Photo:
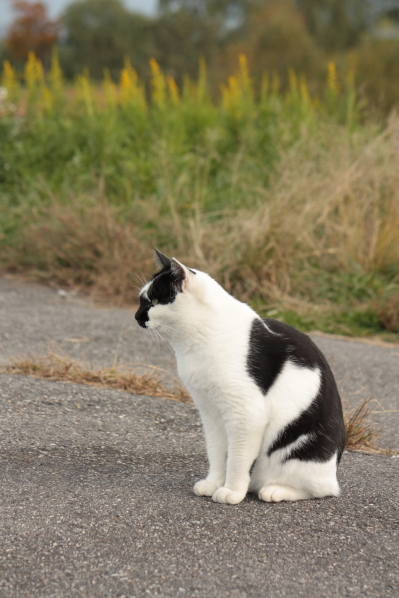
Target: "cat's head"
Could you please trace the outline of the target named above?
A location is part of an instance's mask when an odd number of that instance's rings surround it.
[[[200,285],[196,284],[196,280],[201,273],[185,266],[174,258],[168,258],[155,248],[155,260],[158,270],[149,282],[144,285],[139,294],[140,306],[135,315],[138,324],[144,328],[153,328],[170,325],[174,319],[183,318],[189,307],[189,303],[201,293]]]

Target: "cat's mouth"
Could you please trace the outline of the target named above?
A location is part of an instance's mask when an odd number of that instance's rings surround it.
[[[143,313],[142,311],[141,314],[139,309],[138,311],[135,315],[135,318],[137,322],[142,328],[146,329],[149,322],[148,313],[146,312]]]
[[[151,322],[148,316],[148,313],[143,313],[145,314],[141,314],[140,313],[138,318],[137,316],[138,314],[136,314],[135,318],[140,327],[141,327],[146,330],[150,330],[155,328],[156,327],[152,321]]]

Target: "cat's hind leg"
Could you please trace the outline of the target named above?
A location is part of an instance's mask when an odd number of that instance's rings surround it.
[[[269,485],[262,488],[261,489],[258,494],[259,499],[266,502],[275,502],[304,500],[312,498],[312,497],[308,491],[287,486],[277,485]]]
[[[276,453],[272,458],[266,459],[254,468],[255,477],[251,481],[252,491],[257,491],[260,499],[267,502],[274,502],[304,500],[314,498],[320,498],[330,496],[339,496],[340,491],[336,475],[337,471],[337,454],[332,455],[330,459],[324,462],[310,461],[303,461],[296,459],[289,459],[282,463]],[[263,480],[261,476],[263,472]]]

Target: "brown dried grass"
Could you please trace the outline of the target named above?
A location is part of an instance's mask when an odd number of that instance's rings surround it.
[[[371,398],[367,398],[355,408],[344,411],[344,417],[346,432],[346,449],[356,451],[380,452],[376,444],[378,436],[378,432],[375,425],[369,419],[372,412],[370,405]]]
[[[42,356],[31,355],[27,356],[10,358],[10,363],[0,367],[0,371],[4,373],[24,375],[48,380],[68,382],[125,391],[134,394],[144,394],[148,396],[164,398],[190,404],[191,400],[186,390],[182,388],[168,388],[161,381],[161,372],[158,367],[146,366],[150,373],[138,374],[134,372],[127,366],[115,365],[111,367],[106,367],[91,369],[61,353],[50,352],[46,355]]]

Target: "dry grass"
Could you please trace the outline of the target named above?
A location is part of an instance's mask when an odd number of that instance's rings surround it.
[[[247,188],[249,193],[257,194],[258,210],[242,210],[233,218],[227,218],[207,227],[202,234],[202,252],[208,259],[211,270],[224,281],[226,287],[245,299],[258,295],[268,302],[282,302],[295,307],[301,302],[317,303],[318,281],[314,269],[343,274],[370,273],[395,271],[399,262],[399,120],[393,120],[385,131],[366,140],[360,136],[351,138],[346,131],[329,131],[336,136],[335,143],[322,144],[329,134],[327,129],[317,135],[310,131],[283,155],[269,190]]]
[[[68,382],[125,391],[134,394],[143,394],[154,397],[158,397],[185,403],[191,403],[191,398],[185,389],[179,387],[172,389],[165,387],[160,380],[160,369],[151,365],[149,374],[137,374],[127,367],[120,366],[106,367],[98,369],[89,369],[78,362],[61,353],[50,352],[44,356],[15,357],[10,359],[10,363],[0,367],[0,371],[5,373],[30,376],[43,379]],[[366,452],[380,454],[394,454],[391,450],[380,449],[377,444],[378,434],[376,427],[369,419],[372,411],[369,405],[372,399],[366,399],[357,408],[344,411],[344,416],[346,431],[346,450]]]
[[[153,249],[141,239],[142,234],[137,226],[128,222],[121,223],[118,209],[105,203],[97,203],[86,197],[79,197],[68,206],[55,203],[43,212],[39,222],[32,225],[22,223],[23,232],[16,245],[7,249],[9,263],[14,265],[10,269],[17,272],[28,273],[39,280],[52,282],[65,287],[78,289],[89,293],[93,298],[107,301],[111,300],[114,305],[137,304],[139,283],[136,277],[140,270],[150,272],[153,267]]]
[[[378,437],[378,432],[375,426],[369,419],[372,411],[369,405],[371,400],[370,398],[366,398],[358,407],[344,411],[344,417],[346,432],[346,449],[355,451],[380,452],[380,450],[377,446],[376,442]]]
[[[96,369],[90,369],[63,354],[51,352],[44,356],[28,356],[11,358],[10,363],[1,367],[0,371],[6,373],[24,375],[50,380],[69,382],[117,390],[122,390],[134,394],[144,394],[148,396],[164,398],[185,403],[191,403],[189,395],[183,388],[177,388],[171,389],[164,386],[161,381],[159,368],[149,367],[150,372],[145,374],[136,374],[126,366],[115,366]]]

